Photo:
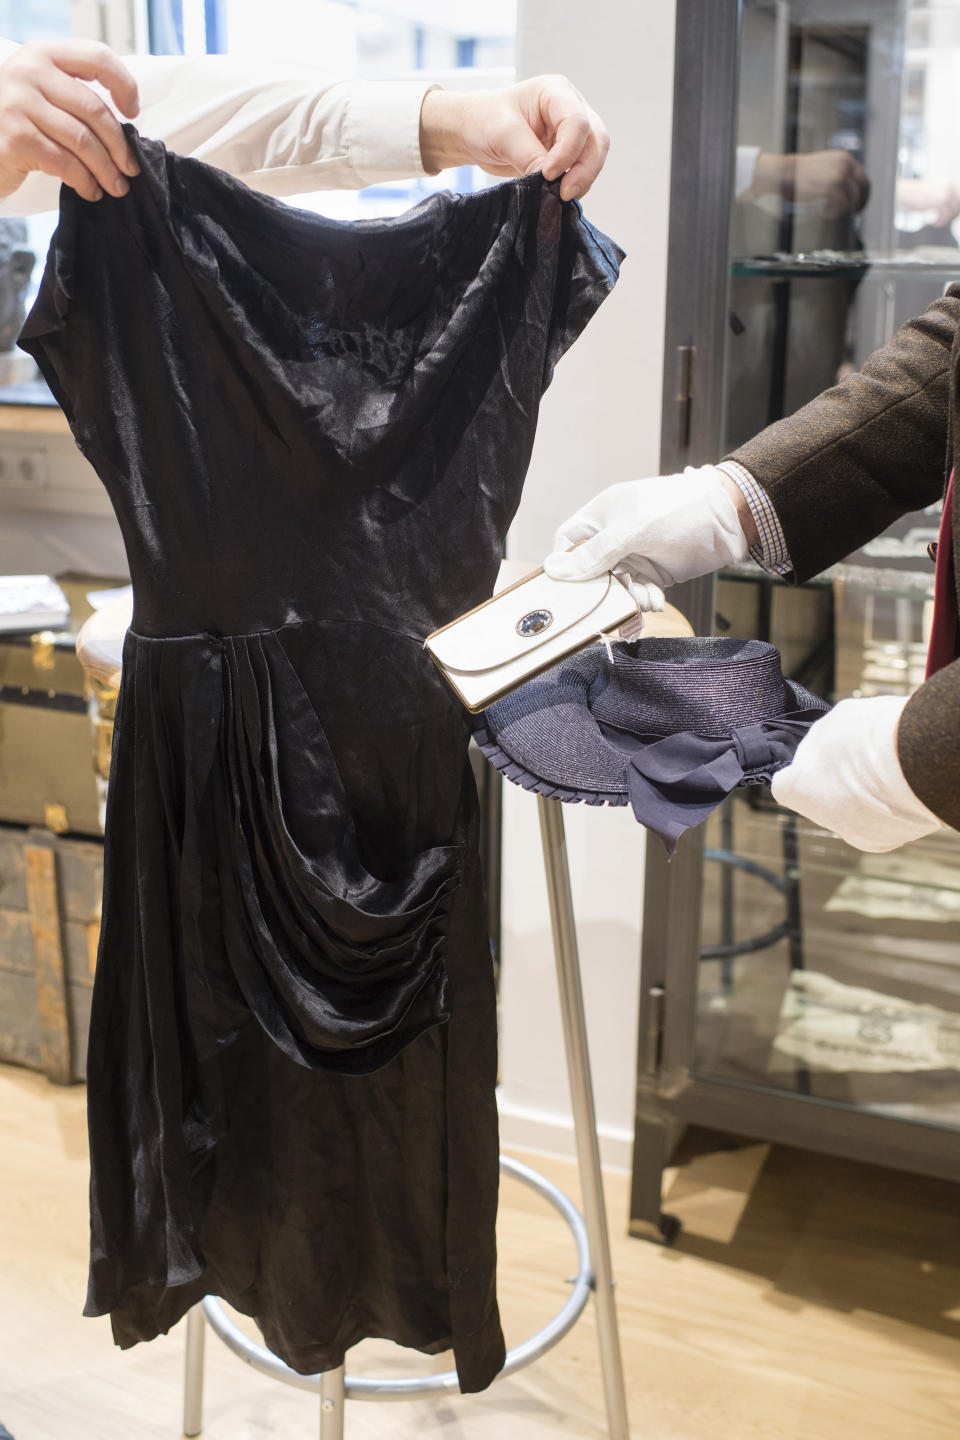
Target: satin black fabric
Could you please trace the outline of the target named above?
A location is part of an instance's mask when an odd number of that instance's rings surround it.
[[[485,1387],[504,1360],[494,1285],[497,1167],[495,1002],[478,867],[476,797],[467,761],[468,721],[421,647],[427,633],[489,596],[529,459],[541,395],[558,360],[615,282],[621,252],[537,176],[464,197],[437,195],[398,220],[344,224],[290,209],[199,163],[176,157],[127,129],[143,170],[125,199],[86,204],[65,188],[40,294],[22,334],[108,490],[125,537],[136,601],[125,646],[108,809],[104,911],[88,1063],[92,1183],[92,1262],[87,1314],[111,1313],[116,1340],[126,1346],[169,1328],[203,1293],[217,1293],[257,1320],[271,1348],[302,1373],[331,1368],[360,1337],[379,1334],[432,1353],[453,1345],[463,1390]]]

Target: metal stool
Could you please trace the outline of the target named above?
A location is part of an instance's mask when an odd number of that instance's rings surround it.
[[[513,1176],[546,1198],[567,1222],[577,1247],[578,1269],[569,1298],[552,1319],[533,1336],[510,1350],[501,1376],[510,1374],[540,1357],[570,1331],[585,1308],[591,1289],[594,1295],[609,1440],[630,1440],[617,1320],[578,953],[561,802],[537,798],[546,873],[584,1213],[583,1219],[569,1198],[540,1173],[501,1155],[501,1172]],[[202,1429],[205,1330],[206,1324],[243,1361],[276,1380],[320,1395],[320,1440],[344,1440],[345,1400],[396,1401],[458,1390],[455,1371],[418,1378],[400,1379],[359,1378],[345,1374],[344,1367],[312,1376],[299,1375],[261,1345],[250,1340],[228,1316],[220,1301],[210,1296],[189,1312],[187,1324],[183,1431],[186,1437],[200,1436]]]

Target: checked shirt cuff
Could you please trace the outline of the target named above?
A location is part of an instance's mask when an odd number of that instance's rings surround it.
[[[716,467],[735,483],[743,494],[757,527],[760,543],[750,547],[749,552],[751,558],[768,573],[776,575],[786,575],[793,567],[779,520],[766,491],[743,466],[733,460],[724,460]]]

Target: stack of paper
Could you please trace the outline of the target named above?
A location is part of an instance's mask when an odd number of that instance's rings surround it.
[[[6,633],[63,627],[69,622],[70,608],[66,596],[54,579],[46,575],[0,575],[0,633]]]

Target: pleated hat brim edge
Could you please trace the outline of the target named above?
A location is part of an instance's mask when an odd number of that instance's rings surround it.
[[[527,791],[567,803],[582,803],[595,806],[608,805],[618,807],[626,806],[629,802],[626,783],[627,760],[624,761],[623,791],[587,790],[552,782],[533,772],[504,749],[486,721],[486,715],[476,717],[473,728],[473,738],[484,757],[506,778]],[[785,680],[786,684],[795,698],[798,710],[815,707],[827,712],[831,707],[792,680]],[[740,784],[759,783],[764,779],[764,773],[748,771]]]
[[[537,793],[545,798],[558,800],[567,803],[583,803],[594,806],[608,805],[620,807],[626,806],[629,802],[627,793],[589,791],[554,784],[533,773],[503,750],[487,726],[481,722],[476,725],[473,731],[473,739],[487,760],[507,779],[528,791]]]

